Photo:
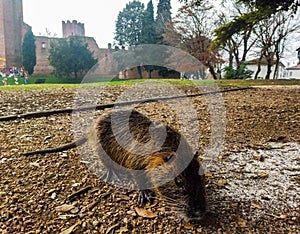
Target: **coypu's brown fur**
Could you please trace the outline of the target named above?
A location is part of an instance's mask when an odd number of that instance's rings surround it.
[[[84,137],[75,142],[60,147],[24,153],[26,155],[53,152],[57,152],[75,147],[88,141],[92,146],[96,153],[107,170],[105,177],[106,181],[111,181],[114,177],[121,178],[124,176],[131,177],[141,191],[138,201],[141,205],[148,201],[152,201],[151,193],[148,189],[150,186],[158,198],[163,200],[178,207],[191,217],[200,217],[206,212],[206,204],[204,178],[204,174],[198,175],[202,172],[202,168],[198,160],[197,155],[193,157],[191,149],[187,142],[181,134],[169,126],[163,126],[162,124],[151,121],[149,118],[135,110],[116,110],[104,115],[97,119],[95,125],[89,133]],[[144,173],[134,175],[135,171]],[[156,139],[162,136],[164,141]],[[165,181],[165,176],[172,178]],[[128,174],[128,169],[133,172]]]

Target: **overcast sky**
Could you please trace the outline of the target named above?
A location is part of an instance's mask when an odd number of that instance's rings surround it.
[[[33,32],[36,36],[41,35],[46,35],[46,27],[52,35],[56,34],[58,37],[62,37],[62,21],[72,20],[76,20],[81,23],[84,23],[85,27],[86,36],[94,37],[99,47],[107,47],[107,43],[113,43],[115,24],[118,15],[130,0],[112,0],[108,1],[100,0],[101,1],[93,0],[23,0],[23,12],[24,22],[28,24],[32,27]],[[179,5],[178,0],[171,0],[173,15],[174,17]],[[146,7],[149,0],[140,0]],[[153,0],[154,7],[156,8],[158,0]]]
[[[112,0],[108,1],[100,0],[101,1],[93,0],[23,0],[23,12],[24,22],[28,24],[32,27],[33,32],[36,36],[41,35],[46,35],[46,28],[50,32],[53,37],[54,33],[58,37],[62,37],[62,21],[72,20],[76,20],[81,23],[84,23],[86,36],[94,37],[97,43],[100,48],[106,48],[108,43],[113,43],[115,24],[119,12],[123,10],[128,2],[133,0]],[[172,12],[172,16],[176,15],[177,10],[180,6],[179,0],[171,0]],[[292,50],[288,52],[286,56],[292,60],[291,65],[297,62],[295,55],[295,50],[292,46]],[[159,0],[152,0],[155,8],[155,14],[156,12],[156,7]],[[149,0],[140,0],[146,7]]]

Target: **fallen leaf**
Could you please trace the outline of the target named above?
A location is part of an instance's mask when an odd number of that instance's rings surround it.
[[[75,208],[74,205],[71,205],[66,204],[59,206],[54,209],[58,212],[66,212],[70,211]]]
[[[239,218],[238,225],[243,228],[247,227],[247,224],[246,220],[240,219]]]
[[[61,215],[60,214],[59,219],[66,220],[70,218],[73,218],[77,216],[75,215]]]
[[[263,174],[262,174],[257,175],[261,178],[268,178],[269,176],[269,174],[265,173]]]
[[[280,219],[287,219],[287,215],[283,214],[281,216],[280,214]]]
[[[209,178],[213,177],[213,174],[211,173],[205,173],[205,177],[209,177]]]
[[[69,234],[73,232],[75,228],[78,224],[76,224],[67,229],[61,232],[60,234]]]
[[[219,180],[218,181],[218,186],[223,187],[227,184],[227,180],[225,179],[221,179]]]
[[[79,209],[76,207],[75,207],[71,210],[69,211],[73,214],[75,214],[79,212]]]
[[[88,210],[92,210],[99,202],[99,200],[96,200],[86,206],[84,209]]]
[[[139,216],[146,218],[153,218],[157,217],[157,214],[153,213],[152,211],[146,210],[142,208],[136,207],[135,210]]]
[[[258,161],[262,162],[266,159],[262,156],[260,155],[255,155],[254,154],[253,159]]]
[[[152,208],[158,205],[158,201],[156,201],[152,203],[147,203],[145,206],[145,208]]]
[[[185,223],[183,226],[187,229],[192,229],[196,226],[193,224],[189,223]]]
[[[258,209],[262,209],[262,207],[257,203],[252,203],[252,206]]]
[[[136,216],[136,212],[132,210],[130,210],[126,212],[128,215]]]
[[[125,226],[126,227],[121,227],[118,232],[121,234],[125,232],[125,233],[129,231],[127,227]]]
[[[123,201],[121,200],[128,201],[130,200],[130,197],[125,195],[120,195],[119,198],[116,199],[119,201]]]
[[[46,194],[49,195],[56,191],[56,189],[52,189],[48,191],[47,190]]]
[[[82,184],[78,183],[74,183],[73,185],[72,183],[72,187],[78,187]]]
[[[39,167],[40,167],[40,164],[37,162],[32,162],[31,164],[30,162],[30,166]]]

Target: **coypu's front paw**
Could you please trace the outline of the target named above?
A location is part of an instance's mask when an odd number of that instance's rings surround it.
[[[154,199],[154,192],[148,189],[144,190],[142,190],[139,192],[138,199],[138,206],[142,207],[143,206],[148,202],[151,203],[153,203]]]

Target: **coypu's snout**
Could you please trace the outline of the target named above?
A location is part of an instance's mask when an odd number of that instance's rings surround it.
[[[201,218],[205,215],[207,211],[206,208],[206,202],[205,191],[204,191],[202,186],[196,185],[195,185],[194,189],[190,192],[192,192],[189,197],[188,200],[188,206],[186,210],[186,213],[189,218],[197,218],[195,219]]]
[[[187,195],[187,203],[188,205],[186,211],[187,216],[191,218],[202,218],[206,213],[206,209],[207,207],[206,203],[205,182],[205,177],[203,173],[199,173],[199,171],[203,171],[202,167],[198,161],[195,156],[194,158],[188,167],[184,174],[186,179],[187,177],[188,179],[186,185],[185,183],[185,188]]]
[[[187,210],[187,215],[189,218],[196,219],[204,217],[206,214],[207,213],[206,210],[201,209],[197,208],[192,208]]]

